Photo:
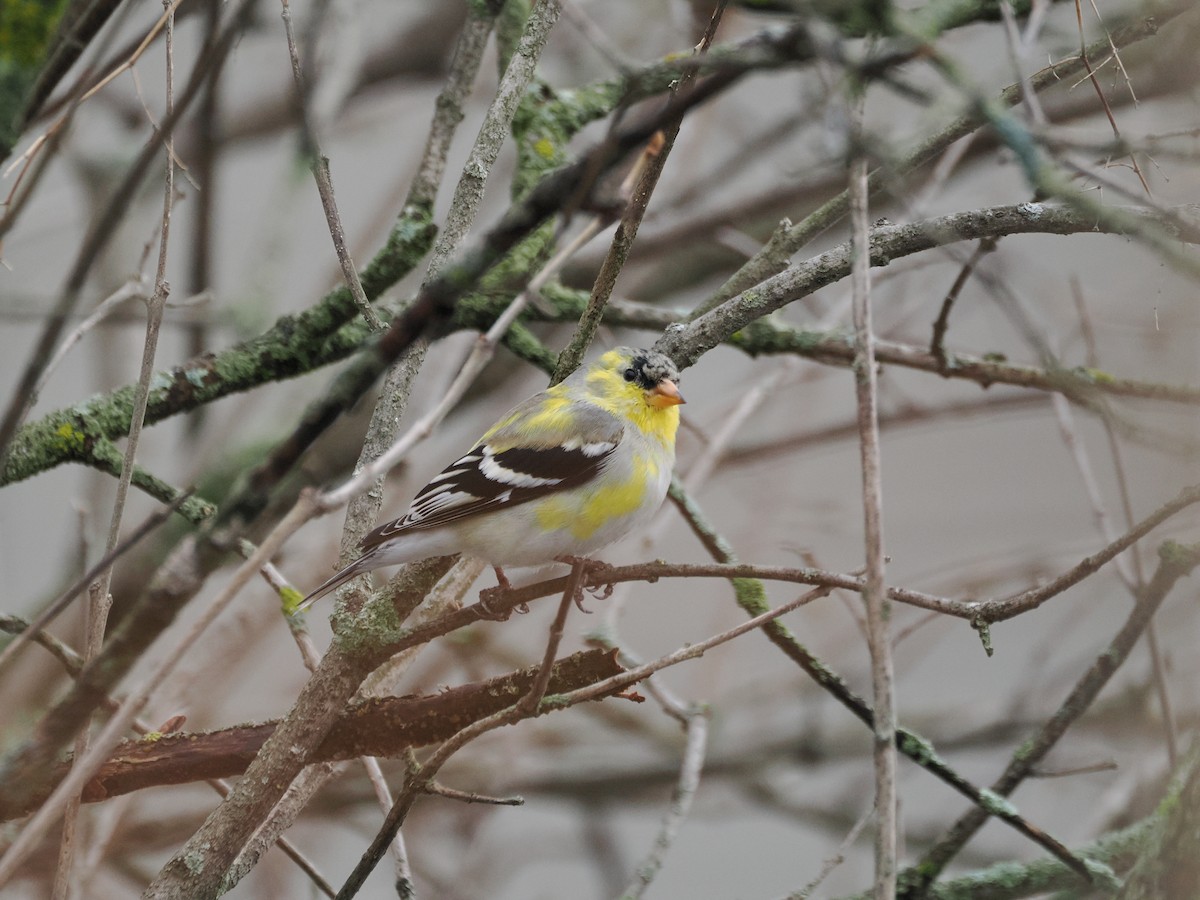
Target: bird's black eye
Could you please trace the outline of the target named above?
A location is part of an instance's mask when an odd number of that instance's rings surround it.
[[[623,374],[624,380],[628,382],[634,381],[637,376],[636,370],[631,367],[626,369]]]

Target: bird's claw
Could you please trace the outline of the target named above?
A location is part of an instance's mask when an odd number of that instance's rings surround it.
[[[506,621],[514,611],[518,614],[527,614],[530,610],[528,604],[523,602],[506,609],[497,609],[493,604],[506,593],[512,590],[512,585],[500,567],[493,567],[498,583],[497,587],[486,589],[480,592],[480,597],[478,605],[481,611],[480,618],[496,621]]]
[[[602,599],[606,599],[612,593],[612,585],[608,586],[607,592],[602,596],[595,594],[595,588],[590,588],[583,586],[589,573],[605,568],[607,564],[584,557],[564,555],[556,557],[556,561],[570,565],[573,569],[578,569],[580,573],[580,579],[579,584],[572,599],[576,607],[584,614],[592,614],[592,610],[587,609],[583,604],[584,599],[583,594],[585,590]]]
[[[610,598],[613,594],[615,585],[610,582],[608,583],[593,585],[585,588],[585,590],[597,599],[602,601]]]
[[[497,609],[492,605],[502,590],[497,588],[492,588],[481,591],[477,605],[479,609],[479,618],[494,621],[506,621],[511,615],[512,609]]]

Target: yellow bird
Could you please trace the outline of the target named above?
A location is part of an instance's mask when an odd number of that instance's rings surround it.
[[[618,348],[604,353],[595,363],[519,404],[489,429],[468,453],[451,463],[418,493],[405,515],[370,532],[362,542],[362,555],[311,592],[297,608],[301,611],[352,578],[376,568],[461,552],[481,559],[495,567],[502,586],[507,584],[502,567],[542,565],[563,558],[588,556],[648,523],[663,501],[670,482],[679,417],[678,369],[670,358],[653,350]]]

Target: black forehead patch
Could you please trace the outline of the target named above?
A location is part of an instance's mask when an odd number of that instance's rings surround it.
[[[663,354],[652,350],[636,350],[628,368],[633,370],[637,383],[648,391],[663,381],[668,379],[677,384],[680,378],[678,369],[671,359]]]

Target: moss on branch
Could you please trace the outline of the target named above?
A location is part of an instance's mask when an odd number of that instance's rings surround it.
[[[335,348],[332,357],[327,343],[346,323],[356,317],[357,309],[347,287],[332,291],[312,307],[297,315],[283,316],[264,334],[219,353],[205,355],[155,375],[151,381],[145,422],[151,424],[262,384],[303,374],[349,354],[351,347]],[[15,436],[0,476],[0,485],[19,481],[69,461],[100,466],[94,451],[101,441],[116,439],[128,433],[135,392],[135,385],[128,385],[107,394],[97,395],[65,409],[56,410],[22,428]],[[409,272],[429,249],[434,232],[428,208],[405,208],[385,245],[361,274],[362,285],[369,299],[375,298]]]

